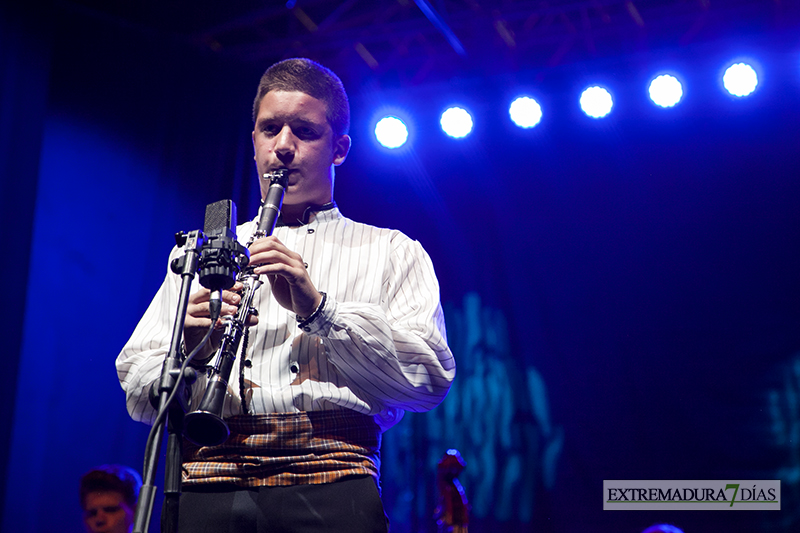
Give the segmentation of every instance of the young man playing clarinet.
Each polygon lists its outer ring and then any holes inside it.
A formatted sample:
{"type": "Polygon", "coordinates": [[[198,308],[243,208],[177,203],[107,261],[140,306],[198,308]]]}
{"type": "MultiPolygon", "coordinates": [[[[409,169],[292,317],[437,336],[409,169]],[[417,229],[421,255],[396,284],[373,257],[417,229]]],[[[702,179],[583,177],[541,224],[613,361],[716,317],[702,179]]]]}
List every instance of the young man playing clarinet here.
{"type": "MultiPolygon", "coordinates": [[[[334,168],[344,162],[350,148],[348,99],[341,82],[330,70],[308,59],[290,59],[272,65],[261,78],[253,109],[254,127],[252,136],[258,175],[288,168],[288,183],[274,234],[254,241],[250,248],[250,264],[266,280],[252,300],[258,314],[250,318],[246,352],[235,361],[222,414],[232,434],[219,446],[185,445],[179,525],[180,532],[263,531],[309,532],[338,531],[350,533],[387,531],[387,522],[379,496],[379,449],[382,432],[398,422],[405,411],[426,411],[441,403],[455,375],[455,363],[447,344],[437,282],[430,259],[419,243],[397,231],[360,224],[342,216],[333,200],[334,168]]],[[[148,422],[156,416],[147,398],[151,386],[157,379],[167,350],[181,280],[170,272],[117,360],[118,376],[127,395],[128,410],[135,419],[148,422]]],[[[190,298],[184,335],[186,353],[194,348],[210,326],[209,291],[197,286],[190,298]]],[[[240,283],[223,293],[222,315],[236,314],[240,283]]],[[[209,344],[195,359],[197,366],[212,358],[221,339],[221,319],[209,344]]],[[[237,237],[245,243],[256,228],[256,219],[237,227],[237,237]]],[[[193,386],[192,408],[196,408],[205,389],[204,375],[193,386]]],[[[269,184],[262,182],[262,199],[269,184]]],[[[176,248],[169,259],[183,254],[176,248]]]]}

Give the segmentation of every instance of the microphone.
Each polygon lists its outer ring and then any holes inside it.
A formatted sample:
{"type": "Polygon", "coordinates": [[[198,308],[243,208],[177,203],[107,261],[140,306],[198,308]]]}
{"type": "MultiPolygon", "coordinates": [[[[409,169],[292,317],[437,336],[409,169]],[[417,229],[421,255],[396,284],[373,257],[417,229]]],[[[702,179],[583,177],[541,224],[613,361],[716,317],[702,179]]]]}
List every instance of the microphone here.
{"type": "Polygon", "coordinates": [[[212,291],[212,299],[217,299],[213,296],[214,292],[230,288],[234,285],[237,276],[241,269],[249,260],[249,251],[236,240],[235,228],[236,220],[236,206],[232,200],[222,200],[206,206],[205,221],[203,232],[208,240],[202,247],[199,265],[199,278],[200,284],[212,291]]]}
{"type": "Polygon", "coordinates": [[[236,204],[231,200],[221,200],[206,206],[205,217],[203,231],[207,237],[210,237],[219,235],[230,234],[235,238],[235,226],[237,217],[236,204]]]}
{"type": "Polygon", "coordinates": [[[203,232],[208,239],[208,249],[205,245],[201,251],[200,274],[200,283],[211,290],[209,304],[210,318],[213,324],[220,316],[222,304],[222,290],[233,286],[237,272],[233,271],[225,251],[232,243],[236,241],[235,226],[237,218],[236,205],[232,200],[221,200],[206,206],[203,232]]]}

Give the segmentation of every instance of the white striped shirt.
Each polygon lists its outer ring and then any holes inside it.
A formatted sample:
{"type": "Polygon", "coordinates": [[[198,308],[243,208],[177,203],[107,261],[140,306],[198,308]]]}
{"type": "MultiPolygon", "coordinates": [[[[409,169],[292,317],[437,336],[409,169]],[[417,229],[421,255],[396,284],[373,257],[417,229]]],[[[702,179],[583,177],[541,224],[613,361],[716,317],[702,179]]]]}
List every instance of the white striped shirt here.
{"type": "MultiPolygon", "coordinates": [[[[245,370],[245,381],[253,396],[247,400],[251,411],[257,414],[346,409],[373,416],[384,431],[399,421],[405,410],[426,411],[442,402],[455,375],[455,361],[447,345],[438,284],[430,258],[420,244],[398,231],[368,226],[343,217],[335,207],[311,214],[307,226],[278,226],[273,234],[290,249],[302,255],[316,289],[327,293],[327,302],[307,332],[298,328],[295,315],[275,302],[267,279],[253,299],[260,316],[258,324],[250,328],[247,355],[253,365],[245,370]]],[[[127,396],[127,409],[134,419],[150,423],[156,415],[148,400],[149,386],[158,379],[169,345],[180,286],[180,277],[170,272],[116,361],[119,378],[127,396]]],[[[241,414],[238,384],[241,358],[237,358],[230,379],[223,417],[241,414]]],[[[255,219],[236,228],[239,241],[245,243],[257,227],[255,219]]],[[[197,407],[205,390],[205,374],[193,385],[192,409],[197,407]]],[[[176,247],[170,255],[170,261],[184,252],[176,247]]]]}

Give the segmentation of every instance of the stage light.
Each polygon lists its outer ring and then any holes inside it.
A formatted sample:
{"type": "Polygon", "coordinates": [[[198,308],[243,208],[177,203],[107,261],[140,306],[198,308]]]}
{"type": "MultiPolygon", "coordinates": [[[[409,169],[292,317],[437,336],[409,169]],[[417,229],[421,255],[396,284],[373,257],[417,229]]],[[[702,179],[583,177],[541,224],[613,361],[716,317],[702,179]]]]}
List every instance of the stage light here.
{"type": "Polygon", "coordinates": [[[542,117],[542,112],[541,107],[535,99],[528,97],[519,97],[512,102],[509,108],[509,113],[512,120],[516,125],[522,128],[531,128],[537,125],[540,121],[542,117]]]}
{"type": "Polygon", "coordinates": [[[377,123],[374,130],[376,138],[381,145],[387,148],[393,149],[398,148],[404,145],[408,138],[408,130],[405,123],[399,118],[392,116],[386,116],[377,123]]]}
{"type": "Polygon", "coordinates": [[[605,116],[610,112],[613,105],[613,101],[610,93],[604,88],[597,86],[593,86],[584,90],[580,98],[580,105],[583,111],[589,116],[595,118],[601,118],[605,116]]]}
{"type": "Polygon", "coordinates": [[[743,97],[752,93],[755,89],[758,83],[758,77],[754,69],[749,65],[745,63],[736,63],[728,68],[725,72],[723,78],[723,84],[726,90],[731,94],[738,97],[743,97]]]}
{"type": "Polygon", "coordinates": [[[657,105],[664,108],[675,106],[681,99],[683,95],[682,85],[678,79],[670,75],[665,74],[657,77],[651,81],[649,88],[649,94],[652,101],[657,105]]]}
{"type": "Polygon", "coordinates": [[[462,138],[466,136],[472,131],[473,125],[473,121],[471,116],[465,109],[458,107],[451,107],[442,114],[440,122],[443,131],[448,135],[455,138],[462,138]]]}

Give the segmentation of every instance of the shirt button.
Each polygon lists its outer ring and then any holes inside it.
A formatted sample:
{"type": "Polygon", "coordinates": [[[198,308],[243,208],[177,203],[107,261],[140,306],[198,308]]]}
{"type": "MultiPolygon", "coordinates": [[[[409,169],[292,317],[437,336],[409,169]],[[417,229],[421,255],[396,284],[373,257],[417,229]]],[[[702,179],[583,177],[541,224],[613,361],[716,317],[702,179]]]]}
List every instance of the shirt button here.
{"type": "Polygon", "coordinates": [[[315,231],[316,230],[312,228],[308,228],[307,231],[308,234],[313,234],[315,231]]]}
{"type": "Polygon", "coordinates": [[[295,374],[299,372],[299,367],[297,363],[293,362],[290,366],[290,371],[295,374]]]}

